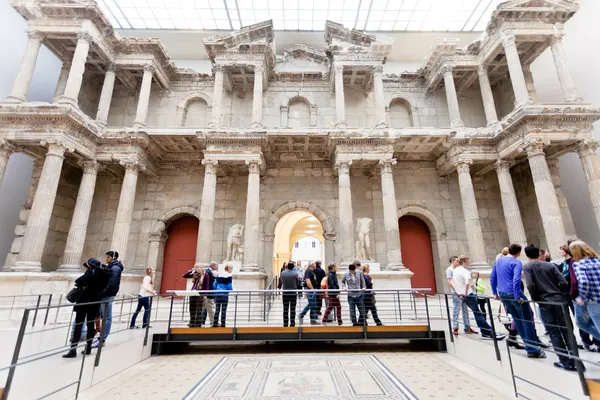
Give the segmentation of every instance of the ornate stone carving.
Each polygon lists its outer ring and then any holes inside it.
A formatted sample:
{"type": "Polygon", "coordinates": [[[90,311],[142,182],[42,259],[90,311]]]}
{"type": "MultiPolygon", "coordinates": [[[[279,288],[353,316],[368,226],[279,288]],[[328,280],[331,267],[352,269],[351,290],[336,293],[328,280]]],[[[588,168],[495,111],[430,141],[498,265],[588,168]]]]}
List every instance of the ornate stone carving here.
{"type": "Polygon", "coordinates": [[[383,66],[381,65],[377,65],[373,67],[373,73],[376,74],[382,74],[383,72],[383,66]]]}
{"type": "Polygon", "coordinates": [[[153,74],[155,73],[156,69],[153,65],[146,63],[147,64],[143,64],[142,67],[144,71],[145,72],[149,72],[153,74]]]}
{"type": "Polygon", "coordinates": [[[80,40],[84,40],[88,42],[88,43],[92,43],[93,42],[93,38],[92,35],[87,32],[79,32],[77,35],[77,39],[80,40]]]}
{"type": "Polygon", "coordinates": [[[216,174],[217,170],[218,162],[217,160],[205,159],[203,159],[201,163],[204,165],[205,169],[205,173],[214,174],[216,174]]]}
{"type": "Polygon", "coordinates": [[[397,160],[394,158],[391,159],[381,160],[380,159],[379,164],[381,169],[381,173],[391,173],[392,171],[392,166],[397,164],[397,160]]]}
{"type": "Polygon", "coordinates": [[[335,166],[338,172],[338,174],[349,174],[350,170],[350,165],[351,167],[352,161],[350,160],[337,160],[335,164],[335,166]]]}
{"type": "Polygon", "coordinates": [[[43,41],[45,37],[42,33],[36,30],[32,30],[34,31],[28,31],[27,34],[29,39],[31,39],[39,41],[43,41]]]}
{"type": "Polygon", "coordinates": [[[358,240],[356,242],[356,256],[361,260],[372,260],[370,253],[371,246],[370,239],[370,233],[372,226],[372,218],[358,218],[356,232],[358,240]]]}
{"type": "Polygon", "coordinates": [[[594,140],[586,140],[579,143],[577,149],[577,153],[578,153],[580,157],[588,156],[592,156],[597,154],[597,148],[600,147],[600,143],[594,140]]]}
{"type": "Polygon", "coordinates": [[[247,160],[244,162],[248,165],[249,173],[252,174],[259,174],[260,172],[261,167],[263,163],[259,160],[247,160]]]}
{"type": "Polygon", "coordinates": [[[478,67],[477,71],[479,76],[487,76],[488,74],[488,66],[484,64],[479,64],[478,67]]]}
{"type": "Polygon", "coordinates": [[[146,166],[138,161],[139,160],[119,160],[119,164],[124,167],[125,170],[129,172],[133,172],[137,173],[139,171],[144,171],[146,168],[146,166]]]}
{"type": "Polygon", "coordinates": [[[241,257],[243,250],[240,253],[241,242],[241,238],[244,228],[243,224],[234,224],[229,230],[227,240],[227,254],[226,258],[223,262],[230,261],[240,261],[243,259],[239,257],[241,257]]]}
{"type": "Polygon", "coordinates": [[[112,62],[109,62],[106,68],[107,72],[115,72],[116,70],[116,64],[112,62]]]}
{"type": "Polygon", "coordinates": [[[74,150],[73,148],[69,148],[63,141],[59,140],[46,140],[39,143],[48,149],[47,155],[53,155],[63,157],[65,152],[73,152],[74,150]]]}
{"type": "Polygon", "coordinates": [[[456,165],[457,172],[460,173],[470,173],[470,166],[473,162],[473,160],[469,159],[459,159],[459,160],[456,165]]]}
{"type": "Polygon", "coordinates": [[[455,67],[452,65],[445,65],[440,69],[440,73],[443,75],[447,75],[448,74],[452,75],[455,67]]]}
{"type": "Polygon", "coordinates": [[[334,64],[334,70],[336,74],[342,74],[344,69],[343,65],[339,64],[334,64]]]}
{"type": "Polygon", "coordinates": [[[515,46],[516,44],[516,38],[512,33],[504,32],[501,35],[500,39],[503,46],[506,47],[511,46],[515,46]]]}
{"type": "Polygon", "coordinates": [[[85,174],[86,173],[96,173],[100,170],[104,168],[98,161],[94,160],[86,160],[79,163],[83,169],[85,174]]]}
{"type": "Polygon", "coordinates": [[[544,150],[545,144],[542,140],[538,139],[534,139],[536,140],[532,140],[525,144],[525,149],[527,153],[527,156],[530,157],[538,155],[545,155],[544,150]]]}

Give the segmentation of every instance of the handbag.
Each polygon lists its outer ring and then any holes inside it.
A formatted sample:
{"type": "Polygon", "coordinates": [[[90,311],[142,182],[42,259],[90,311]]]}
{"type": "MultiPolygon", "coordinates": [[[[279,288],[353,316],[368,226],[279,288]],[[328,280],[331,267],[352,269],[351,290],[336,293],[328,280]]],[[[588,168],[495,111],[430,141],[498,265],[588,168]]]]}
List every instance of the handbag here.
{"type": "Polygon", "coordinates": [[[498,319],[500,323],[506,325],[510,325],[513,323],[513,319],[511,315],[507,312],[506,308],[504,308],[504,314],[501,314],[501,310],[503,305],[500,302],[498,309],[498,319]]]}
{"type": "Polygon", "coordinates": [[[81,297],[85,289],[85,288],[80,287],[76,286],[74,288],[70,290],[66,296],[67,300],[71,303],[77,303],[81,297]]]}

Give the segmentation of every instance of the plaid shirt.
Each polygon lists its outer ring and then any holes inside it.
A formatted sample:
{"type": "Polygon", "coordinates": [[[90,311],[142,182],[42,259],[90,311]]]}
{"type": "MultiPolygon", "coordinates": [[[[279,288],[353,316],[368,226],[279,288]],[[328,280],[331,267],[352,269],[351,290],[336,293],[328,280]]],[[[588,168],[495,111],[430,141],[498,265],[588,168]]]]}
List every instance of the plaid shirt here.
{"type": "Polygon", "coordinates": [[[586,258],[575,262],[573,265],[577,281],[579,296],[583,301],[588,302],[600,303],[600,259],[596,258],[586,258]]]}

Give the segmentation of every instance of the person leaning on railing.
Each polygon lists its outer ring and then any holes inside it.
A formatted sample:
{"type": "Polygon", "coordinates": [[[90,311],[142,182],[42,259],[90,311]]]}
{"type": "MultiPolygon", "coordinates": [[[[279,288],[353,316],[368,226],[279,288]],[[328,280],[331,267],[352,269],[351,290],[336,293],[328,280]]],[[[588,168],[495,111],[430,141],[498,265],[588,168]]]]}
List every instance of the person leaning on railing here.
{"type": "Polygon", "coordinates": [[[589,333],[600,340],[600,256],[585,242],[578,240],[571,243],[569,246],[574,259],[573,267],[576,279],[577,289],[578,293],[575,299],[576,303],[575,307],[576,321],[579,328],[589,333]]]}
{"type": "MultiPolygon", "coordinates": [[[[190,319],[188,325],[190,328],[201,327],[200,320],[202,313],[204,296],[195,296],[189,296],[189,307],[190,319]]],[[[182,278],[188,279],[192,278],[192,286],[190,290],[195,291],[200,291],[204,282],[205,274],[200,263],[196,263],[193,268],[184,274],[182,278]]]]}

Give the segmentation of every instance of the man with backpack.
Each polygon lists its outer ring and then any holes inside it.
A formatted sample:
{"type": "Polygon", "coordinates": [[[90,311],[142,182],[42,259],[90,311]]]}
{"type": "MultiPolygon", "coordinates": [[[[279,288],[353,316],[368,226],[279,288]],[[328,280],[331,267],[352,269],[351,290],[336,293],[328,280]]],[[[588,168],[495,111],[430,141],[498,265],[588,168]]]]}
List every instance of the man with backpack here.
{"type": "Polygon", "coordinates": [[[102,294],[102,303],[100,309],[100,313],[103,318],[103,311],[106,310],[106,322],[104,330],[99,337],[95,339],[92,345],[93,348],[98,348],[101,342],[103,346],[110,333],[112,322],[112,305],[115,297],[119,290],[122,272],[124,268],[122,264],[118,259],[119,255],[118,251],[107,251],[105,260],[106,264],[101,266],[105,273],[109,274],[108,283],[102,294]]]}

